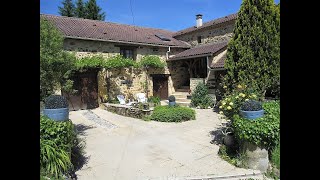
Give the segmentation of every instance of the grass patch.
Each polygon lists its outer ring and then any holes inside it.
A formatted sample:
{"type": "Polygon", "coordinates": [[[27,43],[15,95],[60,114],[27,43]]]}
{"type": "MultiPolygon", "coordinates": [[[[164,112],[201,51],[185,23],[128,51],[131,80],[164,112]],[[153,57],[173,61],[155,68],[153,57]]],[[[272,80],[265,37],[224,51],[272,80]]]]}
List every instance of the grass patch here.
{"type": "Polygon", "coordinates": [[[280,143],[278,144],[272,152],[271,157],[271,161],[275,166],[276,168],[280,170],[280,143]]]}

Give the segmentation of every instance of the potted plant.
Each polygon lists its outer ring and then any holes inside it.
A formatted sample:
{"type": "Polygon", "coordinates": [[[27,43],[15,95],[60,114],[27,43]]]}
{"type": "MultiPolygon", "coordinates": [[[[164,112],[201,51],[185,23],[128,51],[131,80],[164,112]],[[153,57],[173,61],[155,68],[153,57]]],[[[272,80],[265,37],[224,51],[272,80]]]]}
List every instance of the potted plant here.
{"type": "Polygon", "coordinates": [[[262,107],[261,102],[260,102],[253,100],[248,100],[243,103],[240,108],[240,115],[245,118],[253,120],[254,119],[262,117],[264,113],[264,111],[262,107]]]}
{"type": "Polygon", "coordinates": [[[56,121],[64,121],[69,119],[69,112],[68,103],[65,97],[60,95],[51,95],[45,99],[45,107],[43,111],[43,114],[56,121]]]}
{"type": "Polygon", "coordinates": [[[223,143],[227,146],[230,147],[234,147],[235,143],[235,139],[233,129],[232,127],[226,127],[224,131],[222,131],[223,136],[224,135],[223,139],[223,143]]]}
{"type": "Polygon", "coordinates": [[[168,97],[169,102],[169,106],[174,106],[176,104],[175,100],[175,96],[171,95],[168,97]]]}

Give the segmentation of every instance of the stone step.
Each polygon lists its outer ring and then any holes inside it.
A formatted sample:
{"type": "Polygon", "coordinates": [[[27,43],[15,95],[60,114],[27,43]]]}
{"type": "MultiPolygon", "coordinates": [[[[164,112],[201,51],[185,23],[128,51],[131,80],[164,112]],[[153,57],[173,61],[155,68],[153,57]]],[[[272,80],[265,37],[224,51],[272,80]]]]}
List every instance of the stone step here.
{"type": "Polygon", "coordinates": [[[173,94],[178,95],[188,95],[190,93],[186,92],[182,91],[183,92],[179,91],[175,91],[177,92],[172,93],[173,96],[173,94]]]}
{"type": "Polygon", "coordinates": [[[182,88],[178,89],[177,88],[176,92],[188,92],[190,90],[188,89],[180,89],[182,88]]]}
{"type": "Polygon", "coordinates": [[[190,104],[190,102],[177,102],[176,100],[176,104],[179,104],[177,105],[188,107],[190,104]]]}
{"type": "Polygon", "coordinates": [[[191,102],[191,99],[183,98],[176,98],[176,102],[191,102]]]}
{"type": "Polygon", "coordinates": [[[189,91],[190,87],[191,86],[181,86],[180,89],[188,89],[189,91]]]}
{"type": "Polygon", "coordinates": [[[176,100],[178,98],[187,99],[187,95],[179,94],[173,94],[171,95],[175,96],[176,100]]]}

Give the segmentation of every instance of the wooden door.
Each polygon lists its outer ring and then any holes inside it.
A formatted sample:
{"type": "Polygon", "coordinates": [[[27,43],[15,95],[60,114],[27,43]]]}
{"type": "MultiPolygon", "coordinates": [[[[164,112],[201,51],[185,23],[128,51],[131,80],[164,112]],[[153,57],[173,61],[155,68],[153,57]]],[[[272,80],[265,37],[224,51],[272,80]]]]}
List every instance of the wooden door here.
{"type": "Polygon", "coordinates": [[[159,98],[162,100],[166,100],[168,97],[168,77],[164,75],[156,75],[158,76],[153,76],[153,96],[161,97],[159,98]]]}
{"type": "Polygon", "coordinates": [[[77,93],[72,95],[68,95],[64,93],[64,97],[65,95],[69,101],[69,108],[70,110],[89,109],[97,108],[99,106],[98,101],[98,91],[97,76],[97,72],[95,71],[89,71],[81,73],[77,73],[73,76],[74,84],[74,89],[77,90],[77,93]]]}

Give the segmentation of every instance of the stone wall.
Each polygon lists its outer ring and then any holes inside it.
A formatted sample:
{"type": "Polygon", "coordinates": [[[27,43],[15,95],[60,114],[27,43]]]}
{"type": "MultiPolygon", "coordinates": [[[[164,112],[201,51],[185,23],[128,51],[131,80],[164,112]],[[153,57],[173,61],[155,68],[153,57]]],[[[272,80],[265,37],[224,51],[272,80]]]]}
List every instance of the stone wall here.
{"type": "Polygon", "coordinates": [[[101,55],[106,58],[116,55],[120,53],[120,48],[115,46],[114,45],[113,43],[85,40],[69,39],[65,39],[64,42],[64,49],[68,51],[71,51],[76,52],[76,56],[79,58],[96,55],[100,54],[101,55]]]}
{"type": "MultiPolygon", "coordinates": [[[[124,68],[120,69],[111,70],[107,71],[104,69],[98,73],[98,84],[99,102],[104,99],[106,99],[107,91],[107,78],[110,83],[110,88],[111,96],[110,98],[114,99],[119,94],[123,94],[127,99],[133,99],[134,95],[141,92],[144,92],[143,85],[146,81],[146,73],[144,70],[131,68],[124,68]]],[[[87,40],[65,39],[64,44],[64,49],[66,50],[75,52],[77,57],[79,58],[96,55],[101,55],[106,58],[119,54],[121,49],[113,44],[115,43],[93,41],[87,40]]],[[[153,95],[153,82],[152,78],[149,74],[173,74],[169,69],[167,65],[166,58],[167,47],[138,46],[135,50],[136,57],[136,61],[139,62],[143,56],[148,55],[156,55],[160,57],[162,61],[166,63],[166,67],[161,70],[150,69],[148,73],[148,93],[149,97],[153,95]]],[[[168,83],[168,94],[171,94],[175,91],[173,79],[169,76],[168,83]]],[[[169,56],[183,51],[183,49],[179,48],[171,48],[169,56]]]]}
{"type": "Polygon", "coordinates": [[[212,42],[219,42],[228,40],[232,37],[233,33],[234,25],[235,25],[235,21],[231,21],[229,22],[224,24],[219,27],[209,27],[202,29],[204,30],[195,31],[188,33],[175,37],[177,39],[185,41],[192,45],[192,47],[196,46],[200,44],[204,44],[212,42]],[[199,36],[201,36],[201,43],[198,43],[197,38],[199,36]]]}
{"type": "Polygon", "coordinates": [[[189,75],[188,68],[185,66],[183,66],[183,60],[178,60],[176,61],[171,61],[168,63],[169,71],[171,72],[171,76],[170,75],[169,80],[171,77],[172,86],[173,89],[169,95],[173,93],[177,89],[179,88],[189,81],[189,75]]]}

